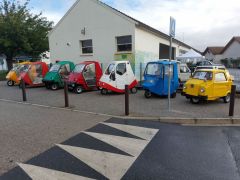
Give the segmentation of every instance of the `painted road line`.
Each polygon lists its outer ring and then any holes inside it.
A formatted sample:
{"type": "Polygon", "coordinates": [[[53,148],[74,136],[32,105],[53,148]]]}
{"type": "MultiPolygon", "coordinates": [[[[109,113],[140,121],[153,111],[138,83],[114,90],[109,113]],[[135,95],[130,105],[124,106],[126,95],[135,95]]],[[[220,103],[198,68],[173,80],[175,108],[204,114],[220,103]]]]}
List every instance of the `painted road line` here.
{"type": "Polygon", "coordinates": [[[136,159],[136,157],[127,156],[123,155],[106,152],[83,148],[70,146],[62,145],[57,145],[61,148],[80,160],[86,164],[94,169],[101,174],[110,179],[121,179],[126,172],[136,159]]]}
{"type": "Polygon", "coordinates": [[[103,124],[107,126],[113,127],[114,128],[128,133],[141,138],[149,141],[156,135],[159,130],[158,129],[154,129],[142,127],[133,126],[129,125],[122,124],[108,123],[100,123],[103,124]]]}
{"type": "Polygon", "coordinates": [[[28,174],[28,176],[34,180],[93,180],[90,178],[84,177],[72,174],[66,173],[60,171],[52,170],[45,168],[32,165],[24,164],[19,163],[18,165],[28,174]]]}
{"type": "Polygon", "coordinates": [[[89,132],[83,132],[86,134],[97,139],[117,148],[133,156],[139,156],[140,154],[147,145],[149,142],[149,141],[137,139],[124,137],[111,135],[97,133],[89,132]]]}

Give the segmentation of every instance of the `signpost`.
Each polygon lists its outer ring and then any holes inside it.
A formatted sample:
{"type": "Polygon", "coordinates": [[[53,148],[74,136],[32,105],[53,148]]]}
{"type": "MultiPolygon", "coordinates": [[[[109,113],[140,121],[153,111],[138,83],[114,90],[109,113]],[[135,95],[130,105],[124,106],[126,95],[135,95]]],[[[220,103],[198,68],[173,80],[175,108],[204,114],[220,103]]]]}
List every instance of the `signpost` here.
{"type": "Polygon", "coordinates": [[[171,66],[172,54],[172,39],[175,38],[176,22],[176,20],[172,17],[170,17],[170,28],[169,33],[170,37],[170,41],[169,56],[169,62],[171,63],[169,63],[168,82],[168,110],[171,111],[171,71],[174,69],[170,68],[173,66],[171,66]]]}

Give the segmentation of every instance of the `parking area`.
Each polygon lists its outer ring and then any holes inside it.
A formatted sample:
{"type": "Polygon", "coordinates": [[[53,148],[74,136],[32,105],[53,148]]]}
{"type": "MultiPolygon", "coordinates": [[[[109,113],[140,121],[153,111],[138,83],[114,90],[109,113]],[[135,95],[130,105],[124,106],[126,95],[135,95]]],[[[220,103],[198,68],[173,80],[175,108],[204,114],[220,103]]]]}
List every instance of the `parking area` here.
{"type": "MultiPolygon", "coordinates": [[[[211,102],[206,102],[196,105],[191,104],[187,99],[179,94],[178,93],[177,98],[171,100],[172,110],[171,112],[168,112],[168,102],[167,98],[158,97],[154,97],[150,99],[145,99],[144,95],[144,91],[140,91],[136,94],[130,94],[130,112],[131,116],[159,117],[172,117],[195,118],[224,118],[228,117],[229,105],[224,103],[221,99],[217,101],[211,102]]],[[[98,113],[113,115],[118,116],[124,115],[124,104],[125,100],[123,94],[102,95],[98,91],[86,92],[80,95],[69,92],[69,100],[71,108],[77,110],[98,113]]],[[[34,104],[45,105],[55,107],[64,107],[64,95],[63,90],[54,91],[48,90],[43,87],[41,88],[27,88],[27,96],[28,102],[34,104]]],[[[5,82],[0,82],[0,87],[1,91],[0,95],[0,99],[12,100],[15,101],[22,101],[22,94],[21,90],[17,87],[8,87],[5,82]]],[[[240,107],[240,99],[236,97],[236,106],[235,116],[240,118],[240,111],[236,110],[240,107]]]]}

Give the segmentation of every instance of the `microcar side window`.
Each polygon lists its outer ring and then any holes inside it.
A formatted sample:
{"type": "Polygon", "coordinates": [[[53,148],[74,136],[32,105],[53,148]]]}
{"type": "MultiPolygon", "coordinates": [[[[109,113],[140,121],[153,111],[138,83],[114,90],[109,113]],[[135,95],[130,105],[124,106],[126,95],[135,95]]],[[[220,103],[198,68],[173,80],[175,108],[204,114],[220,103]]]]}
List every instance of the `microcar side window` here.
{"type": "Polygon", "coordinates": [[[93,79],[95,76],[95,64],[90,64],[86,66],[84,73],[84,77],[87,79],[93,79]]]}
{"type": "Polygon", "coordinates": [[[59,64],[55,64],[51,67],[50,72],[58,72],[58,71],[60,67],[60,65],[59,64]]]}
{"type": "Polygon", "coordinates": [[[116,72],[118,75],[122,75],[126,73],[127,69],[126,67],[126,63],[122,63],[118,64],[116,68],[116,72]]]}
{"type": "Polygon", "coordinates": [[[180,66],[180,73],[190,73],[189,69],[185,66],[180,66]]]}
{"type": "Polygon", "coordinates": [[[150,65],[149,63],[146,69],[146,74],[149,75],[154,75],[161,76],[162,78],[163,72],[163,68],[162,64],[160,64],[154,63],[156,64],[152,63],[150,65]]]}
{"type": "Polygon", "coordinates": [[[110,64],[107,69],[105,73],[106,75],[110,75],[114,70],[115,72],[115,64],[110,64]]]}
{"type": "MultiPolygon", "coordinates": [[[[165,76],[169,76],[169,65],[165,65],[165,76]]],[[[170,65],[170,70],[171,74],[170,75],[172,79],[173,76],[173,65],[170,65]]]]}
{"type": "Polygon", "coordinates": [[[78,64],[80,65],[76,65],[73,72],[76,73],[82,73],[83,70],[85,66],[85,64],[78,64]]]}
{"type": "Polygon", "coordinates": [[[226,77],[224,73],[218,73],[216,74],[215,75],[215,82],[223,82],[227,81],[226,77]]]}

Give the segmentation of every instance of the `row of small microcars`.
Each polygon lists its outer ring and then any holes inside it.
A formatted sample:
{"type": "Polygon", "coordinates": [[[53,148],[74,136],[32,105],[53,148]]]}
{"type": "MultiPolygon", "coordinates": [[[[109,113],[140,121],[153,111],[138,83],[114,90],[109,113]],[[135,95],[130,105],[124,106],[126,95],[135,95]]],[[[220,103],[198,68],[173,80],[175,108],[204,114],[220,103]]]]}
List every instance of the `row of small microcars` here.
{"type": "MultiPolygon", "coordinates": [[[[44,62],[25,62],[17,64],[8,74],[6,77],[8,86],[21,85],[20,81],[22,80],[26,86],[34,87],[39,86],[44,86],[48,89],[56,90],[62,88],[64,85],[64,81],[66,81],[70,92],[71,91],[80,94],[84,91],[89,91],[98,89],[105,95],[111,92],[121,93],[125,93],[125,85],[129,85],[129,90],[133,93],[137,93],[138,82],[133,72],[131,65],[129,61],[117,61],[111,62],[103,73],[100,63],[97,61],[85,61],[75,65],[70,61],[60,61],[50,67],[44,62]]],[[[196,69],[195,71],[183,86],[182,95],[191,100],[192,103],[198,103],[203,100],[215,100],[221,98],[228,103],[230,99],[231,87],[233,80],[226,68],[221,66],[209,66],[196,69]]],[[[156,61],[152,61],[147,63],[144,73],[144,80],[142,86],[145,91],[145,97],[150,98],[154,94],[162,96],[168,95],[168,85],[170,81],[170,90],[171,98],[175,98],[178,89],[181,83],[181,77],[185,74],[189,73],[189,69],[185,71],[186,67],[181,68],[179,61],[158,60],[156,61]]]]}

